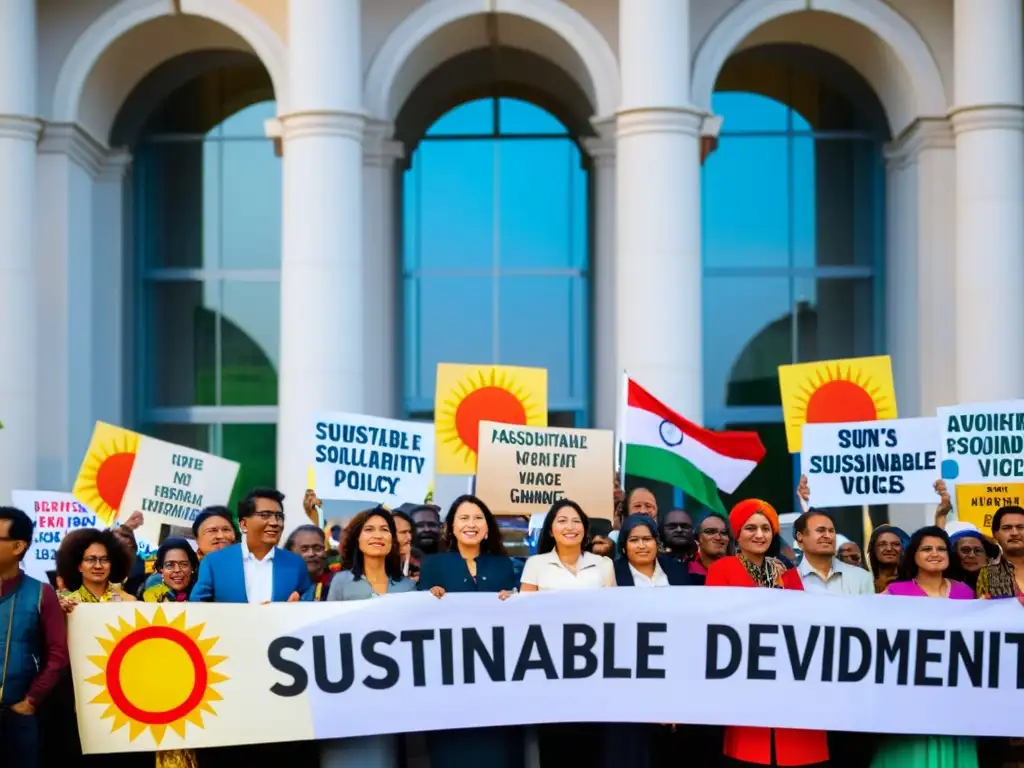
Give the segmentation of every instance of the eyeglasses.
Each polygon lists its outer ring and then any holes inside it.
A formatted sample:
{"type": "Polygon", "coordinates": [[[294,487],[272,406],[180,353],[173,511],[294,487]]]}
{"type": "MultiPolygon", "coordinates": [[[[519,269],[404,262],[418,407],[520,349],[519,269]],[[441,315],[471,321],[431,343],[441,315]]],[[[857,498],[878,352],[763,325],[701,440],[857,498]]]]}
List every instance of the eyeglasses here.
{"type": "Polygon", "coordinates": [[[103,566],[110,564],[110,557],[102,557],[90,556],[83,558],[82,562],[87,565],[92,566],[98,565],[103,566]]]}
{"type": "Polygon", "coordinates": [[[959,554],[964,555],[985,556],[985,551],[983,547],[963,547],[958,549],[959,554]]]}
{"type": "Polygon", "coordinates": [[[322,545],[312,545],[308,546],[303,546],[296,548],[298,553],[302,555],[308,554],[317,555],[317,556],[322,555],[326,552],[326,548],[322,545]]]}
{"type": "Polygon", "coordinates": [[[263,511],[257,511],[252,514],[252,516],[257,517],[263,521],[268,522],[274,520],[281,522],[285,521],[285,516],[283,512],[263,511]]]}
{"type": "Polygon", "coordinates": [[[188,562],[165,562],[163,565],[162,570],[173,572],[182,571],[182,572],[191,570],[192,565],[188,562]]]}
{"type": "Polygon", "coordinates": [[[728,538],[729,534],[725,529],[709,528],[704,528],[700,530],[700,534],[704,535],[709,537],[720,536],[728,538]]]}

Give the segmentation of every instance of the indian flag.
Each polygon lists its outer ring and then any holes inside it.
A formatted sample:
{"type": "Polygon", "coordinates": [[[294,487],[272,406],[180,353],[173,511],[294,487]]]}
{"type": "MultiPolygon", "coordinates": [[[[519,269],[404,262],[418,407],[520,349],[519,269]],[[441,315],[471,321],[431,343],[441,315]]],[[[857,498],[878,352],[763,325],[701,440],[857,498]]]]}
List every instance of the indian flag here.
{"type": "Polygon", "coordinates": [[[725,511],[717,489],[731,494],[765,456],[765,448],[755,432],[713,432],[694,424],[670,409],[633,381],[626,378],[626,406],[620,438],[624,446],[625,473],[664,482],[678,488],[710,509],[724,515],[725,511]]]}

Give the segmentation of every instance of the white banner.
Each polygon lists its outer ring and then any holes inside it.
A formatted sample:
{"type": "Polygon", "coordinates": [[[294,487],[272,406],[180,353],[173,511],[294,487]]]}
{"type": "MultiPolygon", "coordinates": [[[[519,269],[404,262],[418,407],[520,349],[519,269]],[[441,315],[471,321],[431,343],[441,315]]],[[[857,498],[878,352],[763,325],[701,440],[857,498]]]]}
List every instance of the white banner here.
{"type": "Polygon", "coordinates": [[[569,721],[721,724],[894,733],[1021,737],[1024,729],[1017,702],[1024,687],[1024,610],[1018,601],[953,601],[881,596],[846,597],[760,589],[681,587],[656,589],[610,589],[519,594],[502,603],[495,594],[409,594],[359,602],[251,605],[195,604],[82,606],[72,614],[68,629],[82,745],[87,753],[326,739],[384,733],[569,721]],[[154,686],[154,677],[172,673],[175,686],[154,686]]]}
{"type": "Polygon", "coordinates": [[[390,419],[358,414],[332,412],[315,414],[312,426],[312,462],[316,493],[323,499],[362,501],[396,507],[406,502],[423,503],[434,477],[435,445],[434,423],[390,419]]]}
{"type": "Polygon", "coordinates": [[[804,424],[802,432],[801,471],[808,479],[813,507],[828,508],[854,505],[932,503],[937,499],[933,485],[940,475],[938,460],[940,429],[939,420],[933,417],[836,424],[804,424]]]}

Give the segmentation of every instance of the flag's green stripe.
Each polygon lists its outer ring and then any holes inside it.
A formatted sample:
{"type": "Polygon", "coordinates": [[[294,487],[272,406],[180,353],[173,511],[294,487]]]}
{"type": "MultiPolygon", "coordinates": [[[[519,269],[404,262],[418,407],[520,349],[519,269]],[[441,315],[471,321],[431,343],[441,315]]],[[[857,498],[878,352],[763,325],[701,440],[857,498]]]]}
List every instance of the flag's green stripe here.
{"type": "Polygon", "coordinates": [[[692,497],[708,508],[722,515],[726,514],[715,483],[691,463],[673,452],[661,448],[638,445],[626,445],[625,469],[628,474],[660,481],[679,488],[687,495],[692,497]]]}

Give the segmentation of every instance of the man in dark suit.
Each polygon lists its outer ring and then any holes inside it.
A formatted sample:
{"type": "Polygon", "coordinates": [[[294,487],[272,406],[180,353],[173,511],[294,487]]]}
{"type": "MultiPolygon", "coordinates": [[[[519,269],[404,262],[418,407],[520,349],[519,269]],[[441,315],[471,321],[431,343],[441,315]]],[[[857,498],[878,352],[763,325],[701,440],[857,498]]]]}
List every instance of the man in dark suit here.
{"type": "Polygon", "coordinates": [[[198,579],[190,597],[191,601],[259,604],[297,601],[313,589],[303,557],[278,547],[284,527],[283,494],[274,489],[254,489],[239,503],[238,515],[242,536],[241,542],[209,554],[201,562],[198,579]]]}

